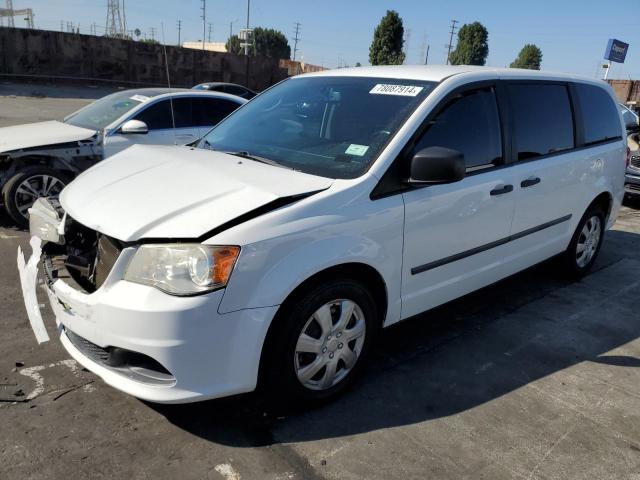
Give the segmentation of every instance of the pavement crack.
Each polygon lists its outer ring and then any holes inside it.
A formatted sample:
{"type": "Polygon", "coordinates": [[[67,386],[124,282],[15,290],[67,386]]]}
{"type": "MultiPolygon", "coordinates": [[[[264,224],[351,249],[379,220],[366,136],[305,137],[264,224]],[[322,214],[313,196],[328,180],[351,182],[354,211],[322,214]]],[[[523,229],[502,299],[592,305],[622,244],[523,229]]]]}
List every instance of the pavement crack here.
{"type": "Polygon", "coordinates": [[[66,390],[54,397],[52,401],[56,401],[67,394],[77,390],[84,387],[84,386],[89,385],[95,382],[95,380],[92,380],[78,385],[76,385],[66,390]]]}

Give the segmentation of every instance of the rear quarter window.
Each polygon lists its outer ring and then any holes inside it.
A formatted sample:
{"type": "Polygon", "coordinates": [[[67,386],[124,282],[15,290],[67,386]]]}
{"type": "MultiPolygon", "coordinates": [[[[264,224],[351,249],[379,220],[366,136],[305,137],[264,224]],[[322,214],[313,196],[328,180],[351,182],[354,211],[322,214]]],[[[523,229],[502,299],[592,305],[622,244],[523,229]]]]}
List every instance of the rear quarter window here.
{"type": "Polygon", "coordinates": [[[586,146],[609,140],[622,138],[622,130],[617,105],[607,91],[602,88],[595,85],[583,84],[575,84],[575,89],[578,103],[580,108],[584,131],[584,141],[586,146]]]}

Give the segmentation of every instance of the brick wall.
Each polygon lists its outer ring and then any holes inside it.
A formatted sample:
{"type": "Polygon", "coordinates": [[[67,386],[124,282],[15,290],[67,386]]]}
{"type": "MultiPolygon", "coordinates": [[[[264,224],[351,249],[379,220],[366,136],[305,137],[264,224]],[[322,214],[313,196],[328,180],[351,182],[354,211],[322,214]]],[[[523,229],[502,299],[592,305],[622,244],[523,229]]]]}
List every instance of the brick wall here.
{"type": "Polygon", "coordinates": [[[614,90],[620,102],[624,103],[631,102],[636,102],[636,104],[640,104],[640,81],[634,80],[610,80],[608,81],[614,90]]]}

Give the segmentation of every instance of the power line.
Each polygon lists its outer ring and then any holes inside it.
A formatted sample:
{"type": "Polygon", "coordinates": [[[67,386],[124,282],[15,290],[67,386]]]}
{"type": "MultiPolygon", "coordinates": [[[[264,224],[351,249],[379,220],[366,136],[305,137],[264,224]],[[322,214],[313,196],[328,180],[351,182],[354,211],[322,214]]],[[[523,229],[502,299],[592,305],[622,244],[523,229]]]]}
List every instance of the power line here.
{"type": "Polygon", "coordinates": [[[298,50],[297,46],[300,39],[299,38],[300,29],[301,23],[299,22],[295,22],[295,31],[294,42],[293,57],[293,61],[297,60],[296,59],[296,55],[298,50]]]}
{"type": "Polygon", "coordinates": [[[450,28],[451,28],[450,33],[450,40],[448,44],[447,46],[446,44],[447,50],[447,54],[446,65],[450,64],[450,56],[453,45],[453,37],[455,33],[456,29],[456,24],[459,23],[456,19],[451,21],[452,22],[450,28]]]}

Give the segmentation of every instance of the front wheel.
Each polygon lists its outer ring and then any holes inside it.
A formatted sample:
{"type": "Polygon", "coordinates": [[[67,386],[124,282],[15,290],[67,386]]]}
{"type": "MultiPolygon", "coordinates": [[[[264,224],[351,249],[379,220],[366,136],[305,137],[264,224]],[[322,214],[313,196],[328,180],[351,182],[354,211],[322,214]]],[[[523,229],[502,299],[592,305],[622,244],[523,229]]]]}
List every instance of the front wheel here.
{"type": "Polygon", "coordinates": [[[3,198],[6,209],[12,219],[21,227],[28,227],[28,210],[33,204],[37,198],[58,195],[68,182],[67,177],[63,174],[56,170],[45,166],[30,166],[19,171],[13,176],[8,181],[3,189],[3,198]]]}
{"type": "Polygon", "coordinates": [[[346,279],[321,284],[306,290],[279,313],[273,331],[268,337],[266,378],[263,387],[271,397],[276,397],[280,400],[311,403],[329,399],[338,395],[348,387],[356,377],[367,357],[380,323],[378,308],[370,292],[360,282],[346,279]]]}
{"type": "Polygon", "coordinates": [[[580,221],[577,228],[567,249],[562,256],[563,263],[567,272],[571,276],[575,278],[579,278],[587,274],[595,262],[596,258],[601,246],[604,235],[606,216],[601,206],[596,205],[589,208],[580,221]]]}

